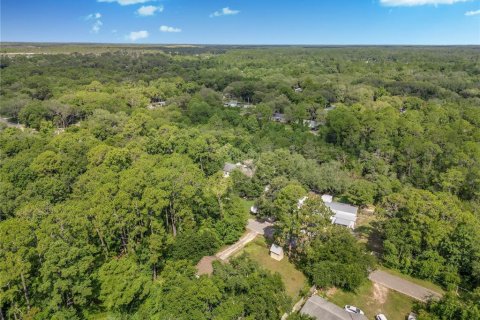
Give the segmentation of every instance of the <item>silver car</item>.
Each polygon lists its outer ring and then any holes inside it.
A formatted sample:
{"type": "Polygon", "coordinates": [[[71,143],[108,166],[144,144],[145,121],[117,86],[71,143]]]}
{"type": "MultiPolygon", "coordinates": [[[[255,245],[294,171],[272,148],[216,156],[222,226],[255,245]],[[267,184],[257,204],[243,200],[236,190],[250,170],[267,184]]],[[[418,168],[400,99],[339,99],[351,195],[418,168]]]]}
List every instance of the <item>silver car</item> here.
{"type": "Polygon", "coordinates": [[[349,305],[345,305],[344,309],[348,312],[358,314],[360,314],[364,315],[364,312],[360,309],[354,306],[349,305]]]}

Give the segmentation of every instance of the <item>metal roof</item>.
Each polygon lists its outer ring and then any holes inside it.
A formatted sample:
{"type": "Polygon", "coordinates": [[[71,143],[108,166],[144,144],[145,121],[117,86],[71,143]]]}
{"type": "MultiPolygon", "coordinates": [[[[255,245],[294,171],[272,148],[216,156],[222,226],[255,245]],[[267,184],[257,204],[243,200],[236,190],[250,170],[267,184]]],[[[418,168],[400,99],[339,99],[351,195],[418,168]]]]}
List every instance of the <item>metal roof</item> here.
{"type": "Polygon", "coordinates": [[[281,255],[283,252],[283,248],[275,244],[272,244],[271,249],[270,247],[270,252],[272,252],[278,255],[281,255]]]}
{"type": "Polygon", "coordinates": [[[363,315],[351,313],[348,312],[334,304],[329,302],[322,298],[316,295],[314,295],[308,299],[303,307],[300,312],[315,318],[319,320],[367,320],[367,318],[363,315]]]}
{"type": "Polygon", "coordinates": [[[353,214],[357,215],[358,208],[347,204],[336,202],[332,202],[328,203],[328,202],[324,204],[328,207],[335,213],[339,212],[339,211],[353,214]]]}
{"type": "Polygon", "coordinates": [[[354,223],[354,221],[346,219],[340,218],[335,217],[333,221],[334,224],[341,225],[349,227],[354,223]]]}

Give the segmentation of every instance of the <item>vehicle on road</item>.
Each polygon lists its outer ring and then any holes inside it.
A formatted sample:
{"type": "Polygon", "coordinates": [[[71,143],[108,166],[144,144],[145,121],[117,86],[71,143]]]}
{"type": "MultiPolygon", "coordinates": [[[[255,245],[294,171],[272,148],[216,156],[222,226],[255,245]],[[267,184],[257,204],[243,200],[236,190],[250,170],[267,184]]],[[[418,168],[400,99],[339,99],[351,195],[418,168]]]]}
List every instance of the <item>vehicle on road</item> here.
{"type": "Polygon", "coordinates": [[[354,306],[349,305],[345,305],[344,309],[348,312],[358,314],[360,314],[364,315],[364,312],[360,309],[354,306]]]}
{"type": "Polygon", "coordinates": [[[387,320],[387,317],[383,314],[377,314],[375,317],[376,320],[387,320]]]}

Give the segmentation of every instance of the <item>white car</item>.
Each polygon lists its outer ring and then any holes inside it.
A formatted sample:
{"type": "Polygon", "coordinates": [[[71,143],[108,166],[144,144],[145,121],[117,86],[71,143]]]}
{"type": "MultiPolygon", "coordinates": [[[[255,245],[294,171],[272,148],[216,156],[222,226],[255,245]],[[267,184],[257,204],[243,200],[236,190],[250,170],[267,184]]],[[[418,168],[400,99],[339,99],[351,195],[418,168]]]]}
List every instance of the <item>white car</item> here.
{"type": "Polygon", "coordinates": [[[411,312],[408,316],[407,320],[417,320],[417,315],[415,313],[411,312]]]}
{"type": "Polygon", "coordinates": [[[354,306],[349,305],[345,305],[344,309],[348,312],[358,314],[360,314],[364,315],[364,312],[360,309],[354,306]]]}
{"type": "Polygon", "coordinates": [[[383,314],[379,314],[375,316],[375,319],[378,320],[387,320],[387,317],[383,314]]]}

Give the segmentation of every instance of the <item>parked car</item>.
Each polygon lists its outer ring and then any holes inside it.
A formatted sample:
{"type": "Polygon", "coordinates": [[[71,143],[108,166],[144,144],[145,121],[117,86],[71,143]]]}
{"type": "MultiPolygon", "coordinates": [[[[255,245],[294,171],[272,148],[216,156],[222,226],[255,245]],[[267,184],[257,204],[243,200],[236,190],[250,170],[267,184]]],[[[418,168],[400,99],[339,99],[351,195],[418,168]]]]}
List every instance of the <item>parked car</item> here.
{"type": "Polygon", "coordinates": [[[345,305],[344,309],[348,312],[358,314],[360,314],[364,315],[364,312],[360,309],[354,306],[349,305],[345,305]]]}
{"type": "Polygon", "coordinates": [[[415,313],[411,312],[408,316],[407,320],[417,320],[417,315],[415,313]]]}
{"type": "Polygon", "coordinates": [[[376,320],[387,320],[387,317],[383,314],[377,314],[375,317],[376,320]]]}

